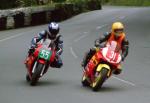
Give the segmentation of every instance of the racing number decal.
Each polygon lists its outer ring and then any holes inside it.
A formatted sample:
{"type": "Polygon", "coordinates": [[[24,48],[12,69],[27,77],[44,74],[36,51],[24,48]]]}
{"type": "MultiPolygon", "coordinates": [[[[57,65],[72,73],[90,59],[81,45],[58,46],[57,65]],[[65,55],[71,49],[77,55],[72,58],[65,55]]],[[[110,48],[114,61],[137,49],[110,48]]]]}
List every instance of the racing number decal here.
{"type": "Polygon", "coordinates": [[[41,50],[40,54],[39,55],[40,58],[43,58],[47,60],[50,58],[51,52],[47,50],[41,50]]]}
{"type": "Polygon", "coordinates": [[[108,50],[106,56],[110,61],[115,61],[116,63],[117,58],[116,57],[116,53],[114,51],[108,50]]]}

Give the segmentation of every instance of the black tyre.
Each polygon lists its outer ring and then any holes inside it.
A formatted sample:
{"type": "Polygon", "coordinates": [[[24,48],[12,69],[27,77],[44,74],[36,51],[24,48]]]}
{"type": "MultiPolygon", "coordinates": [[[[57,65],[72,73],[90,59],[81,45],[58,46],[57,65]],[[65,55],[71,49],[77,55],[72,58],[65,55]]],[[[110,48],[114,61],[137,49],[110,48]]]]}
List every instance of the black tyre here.
{"type": "Polygon", "coordinates": [[[86,76],[84,75],[83,74],[82,81],[81,82],[83,86],[89,86],[89,83],[86,76]]]}
{"type": "Polygon", "coordinates": [[[92,87],[93,91],[98,91],[101,87],[105,80],[107,79],[108,69],[103,67],[101,71],[99,72],[95,72],[97,73],[97,77],[95,78],[95,82],[92,83],[92,87]]]}
{"type": "Polygon", "coordinates": [[[30,78],[28,74],[26,74],[26,81],[29,82],[30,82],[30,78]]]}
{"type": "Polygon", "coordinates": [[[37,63],[35,70],[35,71],[32,75],[32,79],[30,83],[32,86],[36,85],[37,82],[39,78],[42,71],[44,65],[40,63],[37,63]]]}

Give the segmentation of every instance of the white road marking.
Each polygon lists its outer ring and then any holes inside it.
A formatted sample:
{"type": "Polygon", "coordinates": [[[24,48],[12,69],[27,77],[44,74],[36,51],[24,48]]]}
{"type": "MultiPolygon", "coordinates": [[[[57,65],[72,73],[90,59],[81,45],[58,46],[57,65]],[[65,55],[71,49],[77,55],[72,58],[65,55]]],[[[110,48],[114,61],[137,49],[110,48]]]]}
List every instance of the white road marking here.
{"type": "MultiPolygon", "coordinates": [[[[73,41],[76,42],[77,42],[82,39],[86,37],[88,32],[84,32],[84,34],[78,38],[73,41]]],[[[104,25],[96,27],[96,30],[98,30],[108,25],[109,24],[104,24],[104,25]]]]}
{"type": "Polygon", "coordinates": [[[1,42],[15,38],[24,34],[25,33],[19,33],[19,34],[8,37],[0,40],[0,42],[1,42]]]}
{"type": "Polygon", "coordinates": [[[72,46],[71,48],[70,46],[70,51],[72,55],[76,58],[78,58],[78,57],[73,50],[72,46]]]}
{"type": "Polygon", "coordinates": [[[118,18],[121,19],[121,20],[125,18],[125,16],[122,16],[118,18]]]}
{"type": "Polygon", "coordinates": [[[84,34],[87,34],[89,32],[84,32],[84,34]]]}
{"type": "Polygon", "coordinates": [[[135,84],[131,82],[124,80],[114,76],[112,76],[113,78],[125,83],[130,85],[135,86],[135,84]]]}
{"type": "Polygon", "coordinates": [[[88,35],[83,34],[85,35],[83,35],[78,38],[73,41],[76,42],[77,42],[83,38],[87,36],[88,35]]]}
{"type": "Polygon", "coordinates": [[[104,24],[104,25],[96,27],[96,30],[98,30],[108,25],[109,24],[104,24]]]}
{"type": "Polygon", "coordinates": [[[28,34],[28,33],[33,31],[34,30],[30,30],[32,31],[24,32],[11,36],[5,38],[0,40],[0,42],[4,42],[4,41],[12,39],[23,35],[26,33],[28,34]]]}

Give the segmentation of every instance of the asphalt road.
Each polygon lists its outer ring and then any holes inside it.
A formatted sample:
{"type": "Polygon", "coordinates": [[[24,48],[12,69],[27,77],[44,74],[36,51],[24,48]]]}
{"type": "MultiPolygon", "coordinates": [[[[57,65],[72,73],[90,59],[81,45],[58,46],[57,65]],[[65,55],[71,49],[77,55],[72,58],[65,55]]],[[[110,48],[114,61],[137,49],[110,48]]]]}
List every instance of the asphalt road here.
{"type": "Polygon", "coordinates": [[[60,69],[53,68],[52,70],[51,67],[45,76],[40,80],[37,86],[32,87],[26,82],[25,77],[26,71],[25,67],[23,63],[27,53],[27,50],[30,44],[31,38],[37,33],[47,27],[47,25],[38,26],[19,29],[14,30],[2,31],[0,33],[0,103],[92,103],[145,103],[149,103],[150,99],[150,54],[149,56],[150,50],[150,8],[124,7],[104,7],[104,9],[81,14],[70,19],[66,21],[60,23],[61,29],[60,33],[64,36],[64,51],[62,57],[64,62],[64,66],[60,69]],[[118,76],[112,76],[109,80],[105,82],[102,88],[99,92],[94,92],[89,88],[85,88],[81,86],[82,68],[79,66],[85,52],[94,45],[94,40],[105,32],[110,30],[111,24],[115,21],[120,21],[125,24],[126,34],[130,44],[129,54],[126,60],[123,64],[123,72],[118,76]]]}

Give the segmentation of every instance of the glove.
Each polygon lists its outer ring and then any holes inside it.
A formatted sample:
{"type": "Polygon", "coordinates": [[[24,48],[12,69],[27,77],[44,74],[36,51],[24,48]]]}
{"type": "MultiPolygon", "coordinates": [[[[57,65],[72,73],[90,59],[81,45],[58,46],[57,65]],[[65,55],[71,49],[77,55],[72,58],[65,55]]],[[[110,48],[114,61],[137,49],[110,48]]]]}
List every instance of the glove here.
{"type": "Polygon", "coordinates": [[[33,44],[32,43],[31,48],[36,48],[37,46],[37,44],[33,44]]]}
{"type": "Polygon", "coordinates": [[[28,49],[30,50],[28,52],[30,56],[35,50],[35,47],[31,46],[32,47],[28,49]]]}
{"type": "Polygon", "coordinates": [[[103,48],[104,46],[104,44],[101,44],[97,41],[95,41],[95,47],[103,48]]]}
{"type": "Polygon", "coordinates": [[[97,41],[95,41],[95,47],[99,47],[100,45],[101,44],[97,41]]]}

